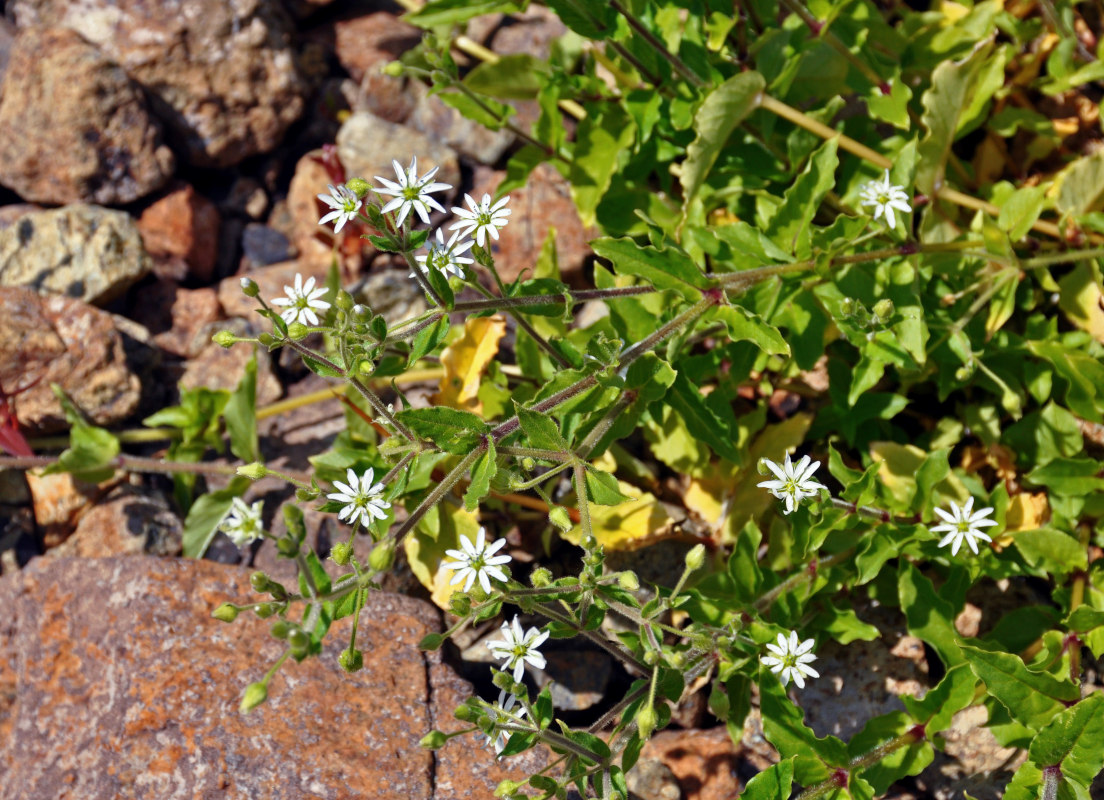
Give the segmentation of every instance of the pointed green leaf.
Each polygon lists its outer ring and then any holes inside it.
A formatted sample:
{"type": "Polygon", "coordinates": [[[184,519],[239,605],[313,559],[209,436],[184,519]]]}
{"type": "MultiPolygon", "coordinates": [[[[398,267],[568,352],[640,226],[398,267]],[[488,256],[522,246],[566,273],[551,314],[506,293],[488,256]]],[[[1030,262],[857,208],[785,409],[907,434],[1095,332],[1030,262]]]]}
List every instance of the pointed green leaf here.
{"type": "Polygon", "coordinates": [[[490,483],[497,472],[496,454],[493,440],[489,436],[487,440],[488,448],[476,461],[471,470],[471,481],[468,488],[464,494],[464,500],[465,508],[470,511],[475,509],[479,503],[490,491],[490,483]]]}
{"type": "Polygon", "coordinates": [[[1030,671],[1016,654],[985,650],[962,644],[961,650],[974,673],[984,682],[989,693],[1003,704],[1015,720],[1037,731],[1044,727],[1069,704],[1080,699],[1080,692],[1075,685],[1067,681],[1060,681],[1048,674],[1030,671]]]}
{"type": "Polygon", "coordinates": [[[475,414],[442,406],[418,409],[410,409],[399,412],[396,417],[416,434],[429,440],[446,452],[463,455],[470,453],[479,443],[488,431],[488,425],[475,414]]]}
{"type": "Polygon", "coordinates": [[[932,583],[910,563],[902,560],[898,578],[898,590],[902,609],[905,613],[908,631],[929,644],[935,649],[946,666],[950,667],[962,662],[963,656],[957,643],[958,635],[952,622],[956,614],[952,604],[937,594],[932,583]]]}
{"type": "Polygon", "coordinates": [[[753,342],[766,353],[772,355],[790,355],[790,349],[778,329],[764,321],[760,316],[742,306],[724,305],[713,308],[705,315],[705,319],[714,319],[724,324],[730,338],[734,341],[744,340],[753,342]]]}
{"type": "Polygon", "coordinates": [[[633,143],[636,131],[636,123],[621,106],[613,103],[608,103],[601,107],[590,107],[587,115],[579,124],[575,139],[576,143],[569,174],[572,195],[578,209],[580,221],[587,227],[596,225],[596,209],[609,188],[612,178],[618,167],[620,154],[633,143]]]}
{"type": "Polygon", "coordinates": [[[641,247],[629,238],[602,238],[591,243],[592,248],[597,255],[612,262],[616,271],[620,274],[641,277],[657,288],[677,291],[687,300],[696,300],[701,294],[695,290],[709,288],[709,282],[686,253],[672,246],[660,251],[653,246],[641,247]]]}

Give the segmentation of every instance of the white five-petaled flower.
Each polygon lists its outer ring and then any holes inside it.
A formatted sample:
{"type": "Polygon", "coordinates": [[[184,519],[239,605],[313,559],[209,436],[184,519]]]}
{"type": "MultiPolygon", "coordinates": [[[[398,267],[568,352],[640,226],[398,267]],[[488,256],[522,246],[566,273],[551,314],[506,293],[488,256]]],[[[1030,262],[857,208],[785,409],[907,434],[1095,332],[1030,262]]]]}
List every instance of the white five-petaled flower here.
{"type": "Polygon", "coordinates": [[[768,459],[762,459],[765,464],[778,479],[759,482],[758,487],[767,489],[777,498],[785,501],[785,514],[791,514],[803,498],[816,496],[818,491],[827,488],[811,478],[820,465],[820,461],[812,462],[807,454],[795,466],[787,453],[782,466],[768,459]]]}
{"type": "Polygon", "coordinates": [[[294,282],[294,286],[285,285],[284,289],[287,297],[273,299],[272,303],[277,306],[287,306],[286,310],[281,313],[281,318],[288,324],[298,322],[303,324],[318,325],[320,320],[315,311],[324,311],[330,307],[330,303],[320,299],[328,290],[324,287],[315,288],[315,278],[310,276],[304,284],[301,274],[297,273],[294,282]]]}
{"type": "Polygon", "coordinates": [[[505,690],[501,690],[497,703],[493,704],[492,712],[494,716],[495,728],[495,735],[493,739],[489,735],[483,734],[484,742],[493,744],[497,756],[501,754],[510,738],[511,732],[503,729],[502,725],[514,722],[527,714],[527,710],[523,705],[518,705],[518,697],[512,694],[507,694],[505,690]],[[516,710],[515,705],[519,706],[516,710]]]}
{"type": "Polygon", "coordinates": [[[485,544],[485,529],[480,527],[474,544],[466,537],[460,537],[461,550],[454,549],[446,550],[446,554],[456,560],[442,563],[443,567],[453,571],[454,576],[449,585],[464,582],[463,591],[470,591],[476,579],[487,594],[491,591],[490,578],[505,582],[508,577],[499,567],[511,561],[510,555],[493,555],[505,545],[507,540],[500,538],[489,545],[485,544]]]}
{"type": "MultiPolygon", "coordinates": [[[[462,279],[464,275],[464,269],[462,265],[473,263],[473,259],[462,255],[475,244],[470,240],[457,241],[461,235],[459,231],[453,233],[446,244],[442,231],[439,227],[436,232],[436,242],[427,239],[427,254],[415,257],[423,272],[427,272],[430,267],[438,270],[447,276],[452,275],[462,279]]],[[[410,277],[414,277],[414,273],[410,273],[410,277]]]]}
{"type": "Polygon", "coordinates": [[[511,623],[503,623],[501,629],[502,639],[488,642],[487,644],[493,656],[505,660],[504,668],[513,670],[514,681],[522,681],[526,662],[538,669],[543,669],[546,665],[546,660],[536,649],[550,636],[547,631],[541,632],[535,627],[531,627],[523,633],[518,616],[515,615],[511,623]]]}
{"type": "Polygon", "coordinates": [[[797,631],[791,631],[787,639],[786,634],[778,633],[777,644],[767,644],[766,648],[772,655],[761,657],[761,662],[770,668],[771,672],[779,675],[782,685],[786,686],[791,679],[800,688],[804,688],[806,676],[817,678],[820,674],[808,664],[817,658],[811,652],[815,643],[812,638],[799,643],[797,631]]]}
{"type": "Polygon", "coordinates": [[[889,178],[889,170],[886,168],[883,180],[869,181],[861,190],[861,205],[865,206],[870,205],[874,206],[873,219],[877,220],[884,214],[887,223],[890,228],[895,227],[894,209],[906,214],[912,210],[909,204],[910,197],[901,186],[891,184],[889,178]]]}
{"type": "Polygon", "coordinates": [[[970,497],[961,508],[952,500],[950,513],[938,508],[933,510],[946,523],[930,528],[932,533],[948,533],[938,543],[939,548],[950,544],[952,556],[956,555],[964,540],[975,555],[979,552],[977,541],[992,542],[991,538],[981,528],[999,524],[994,520],[986,518],[995,510],[991,507],[982,508],[971,514],[974,498],[970,497]]]}
{"type": "Polygon", "coordinates": [[[365,525],[370,524],[373,517],[377,519],[386,518],[385,510],[392,505],[380,498],[385,486],[381,483],[374,483],[374,469],[368,468],[359,479],[353,469],[349,468],[347,472],[348,484],[334,480],[334,486],[340,491],[326,495],[328,499],[346,504],[338,514],[339,518],[353,525],[359,515],[365,525]]]}
{"type": "Polygon", "coordinates": [[[336,186],[329,184],[330,195],[318,194],[317,198],[328,205],[332,210],[320,219],[319,224],[324,224],[333,220],[337,220],[334,227],[335,233],[340,231],[345,224],[355,219],[362,204],[361,199],[350,189],[344,185],[336,186]]]}
{"type": "Polygon", "coordinates": [[[465,194],[465,199],[470,209],[454,207],[451,211],[460,219],[449,227],[453,230],[459,229],[460,233],[472,235],[480,247],[484,247],[487,234],[495,240],[499,239],[499,229],[506,225],[511,211],[505,207],[510,198],[506,196],[491,205],[491,195],[484,194],[481,203],[477,204],[470,195],[465,194]]]}
{"type": "Polygon", "coordinates": [[[261,521],[263,501],[258,501],[249,506],[238,497],[233,497],[231,507],[219,525],[219,529],[227,535],[237,547],[242,547],[259,538],[263,535],[263,527],[261,521]]]}
{"type": "Polygon", "coordinates": [[[392,160],[398,183],[376,175],[376,180],[381,182],[385,188],[375,190],[379,194],[393,197],[381,209],[382,214],[399,209],[396,224],[401,226],[412,209],[425,225],[429,223],[429,208],[444,212],[444,208],[429,195],[433,192],[451,189],[451,185],[432,181],[440,167],[434,167],[419,178],[417,174],[417,162],[416,156],[411,159],[409,166],[405,172],[397,160],[392,160]]]}

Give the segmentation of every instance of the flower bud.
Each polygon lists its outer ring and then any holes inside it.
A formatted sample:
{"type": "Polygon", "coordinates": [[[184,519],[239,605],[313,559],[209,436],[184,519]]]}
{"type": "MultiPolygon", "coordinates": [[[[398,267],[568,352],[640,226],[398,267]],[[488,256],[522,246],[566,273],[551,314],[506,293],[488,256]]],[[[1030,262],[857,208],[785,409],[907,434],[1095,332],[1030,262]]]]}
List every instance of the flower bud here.
{"type": "Polygon", "coordinates": [[[250,577],[250,582],[253,589],[258,592],[267,592],[269,585],[269,577],[262,571],[254,571],[250,577]]]}
{"type": "Polygon", "coordinates": [[[382,73],[390,77],[401,77],[403,72],[404,67],[402,63],[396,60],[397,61],[391,61],[385,64],[382,69],[382,73]]]}
{"type": "Polygon", "coordinates": [[[621,589],[631,592],[637,591],[640,587],[639,579],[635,573],[631,571],[626,571],[618,574],[618,583],[621,589]]]}
{"type": "Polygon", "coordinates": [[[535,460],[529,456],[524,456],[521,461],[521,465],[524,470],[528,472],[532,471],[535,467],[535,460]]]}
{"type": "Polygon", "coordinates": [[[301,502],[310,502],[318,498],[320,494],[320,492],[316,490],[308,488],[301,487],[296,489],[295,497],[301,502]]]}
{"type": "Polygon", "coordinates": [[[240,339],[228,330],[222,330],[214,334],[212,339],[215,343],[224,348],[230,348],[240,339]]]}
{"type": "Polygon", "coordinates": [[[262,603],[254,607],[254,612],[260,619],[265,619],[275,614],[278,609],[277,603],[262,603]]]}
{"type": "Polygon", "coordinates": [[[278,619],[270,626],[270,633],[274,638],[282,640],[287,639],[292,629],[290,623],[282,619],[278,619]]]}
{"type": "Polygon", "coordinates": [[[346,187],[354,193],[359,199],[363,199],[367,195],[371,188],[370,184],[365,180],[361,178],[352,178],[345,183],[346,187]]]}
{"type": "Polygon", "coordinates": [[[221,621],[229,623],[234,621],[237,617],[239,612],[238,608],[232,604],[228,603],[222,603],[212,614],[213,617],[221,621]]]}
{"type": "Polygon", "coordinates": [[[348,312],[354,307],[355,303],[351,294],[344,290],[338,290],[334,303],[336,307],[343,311],[348,312]]]}
{"type": "Polygon", "coordinates": [[[420,741],[420,746],[426,749],[436,750],[444,746],[450,738],[444,733],[438,730],[434,730],[424,736],[420,741]]]}
{"type": "Polygon", "coordinates": [[[880,320],[885,321],[892,317],[895,312],[895,306],[892,300],[888,298],[884,298],[873,305],[873,312],[880,320]]]}
{"type": "Polygon", "coordinates": [[[351,313],[358,322],[365,323],[369,322],[372,316],[372,312],[370,308],[363,304],[357,304],[353,306],[351,313]]]}
{"type": "Polygon", "coordinates": [[[568,510],[564,507],[560,506],[553,506],[549,512],[549,519],[556,527],[565,532],[571,529],[572,524],[568,510]]]}
{"type": "Polygon", "coordinates": [[[699,543],[692,548],[685,556],[685,565],[688,570],[693,571],[701,568],[704,563],[705,555],[705,544],[699,543]]]}
{"type": "Polygon", "coordinates": [[[259,462],[255,462],[238,467],[235,473],[249,478],[252,480],[258,480],[267,476],[268,471],[265,465],[259,462]]]}
{"type": "Polygon", "coordinates": [[[270,334],[266,332],[263,332],[258,335],[257,339],[260,344],[265,347],[271,347],[275,343],[276,339],[270,334]]]}
{"type": "Polygon", "coordinates": [[[363,656],[361,650],[351,649],[347,649],[342,651],[339,657],[339,664],[346,672],[353,673],[358,671],[363,668],[363,656]]]}
{"type": "MultiPolygon", "coordinates": [[[[502,780],[498,785],[494,793],[494,797],[503,797],[513,794],[519,790],[521,784],[511,780],[502,780]]],[[[395,64],[400,62],[391,62],[395,64]]]]}
{"type": "Polygon", "coordinates": [[[639,733],[642,740],[647,740],[655,730],[657,722],[657,716],[654,707],[652,703],[647,703],[640,708],[636,716],[636,720],[639,733]]]}
{"type": "Polygon", "coordinates": [[[257,682],[247,686],[242,698],[240,706],[240,711],[246,713],[265,702],[267,698],[267,688],[265,683],[257,682]]]}
{"type": "Polygon", "coordinates": [[[294,540],[286,536],[277,540],[276,546],[279,555],[286,558],[295,558],[299,551],[299,544],[294,540]]]}
{"type": "Polygon", "coordinates": [[[475,717],[475,712],[469,705],[465,704],[457,707],[454,711],[454,716],[457,720],[465,722],[471,722],[475,717]]]}
{"type": "Polygon", "coordinates": [[[287,639],[289,648],[294,656],[304,655],[308,650],[310,646],[310,637],[302,630],[297,628],[290,631],[287,639]]]}
{"type": "Polygon", "coordinates": [[[330,559],[340,566],[344,566],[348,564],[353,554],[353,546],[347,542],[340,542],[331,547],[330,559]]]}
{"type": "Polygon", "coordinates": [[[660,661],[660,653],[655,650],[649,649],[644,651],[643,658],[644,663],[649,666],[654,666],[660,661]]]}
{"type": "Polygon", "coordinates": [[[309,333],[308,327],[298,322],[294,322],[288,325],[288,336],[291,340],[298,341],[304,339],[309,333]]]}
{"type": "Polygon", "coordinates": [[[471,598],[465,593],[455,592],[450,597],[449,605],[451,613],[458,617],[465,617],[470,613],[471,607],[471,598]]]}
{"type": "Polygon", "coordinates": [[[536,588],[542,588],[550,585],[553,578],[552,574],[547,568],[536,568],[531,573],[530,578],[532,586],[536,588]]]}
{"type": "Polygon", "coordinates": [[[395,550],[394,540],[390,539],[386,539],[376,545],[369,556],[369,565],[374,571],[382,572],[390,569],[394,562],[395,550]]]}
{"type": "Polygon", "coordinates": [[[258,296],[260,290],[258,284],[252,279],[248,277],[242,277],[240,280],[241,289],[244,295],[248,297],[254,298],[258,296]]]}

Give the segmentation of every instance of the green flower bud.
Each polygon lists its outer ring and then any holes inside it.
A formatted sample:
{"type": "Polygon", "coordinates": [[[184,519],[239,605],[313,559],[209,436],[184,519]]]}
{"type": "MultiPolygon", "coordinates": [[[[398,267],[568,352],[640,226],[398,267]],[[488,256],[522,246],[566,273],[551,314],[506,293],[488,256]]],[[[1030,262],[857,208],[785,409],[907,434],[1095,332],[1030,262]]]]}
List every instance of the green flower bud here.
{"type": "Polygon", "coordinates": [[[626,571],[618,574],[618,583],[621,589],[631,592],[637,591],[640,587],[639,579],[635,573],[631,571],[626,571]]]}
{"type": "Polygon", "coordinates": [[[545,568],[538,568],[533,570],[530,576],[531,583],[533,587],[538,588],[546,587],[552,584],[553,577],[552,572],[545,568]]]}
{"type": "Polygon", "coordinates": [[[404,67],[400,61],[391,61],[384,65],[382,69],[382,73],[390,77],[401,77],[403,73],[404,67]]]}
{"type": "Polygon", "coordinates": [[[267,687],[263,682],[253,683],[246,687],[240,706],[240,711],[246,713],[265,702],[267,698],[267,687]]]}
{"type": "Polygon", "coordinates": [[[348,312],[354,307],[355,302],[351,294],[344,290],[339,290],[337,293],[334,304],[342,311],[348,312]]]}
{"type": "Polygon", "coordinates": [[[237,617],[239,612],[238,608],[232,604],[228,603],[223,603],[213,612],[212,616],[221,621],[229,623],[234,621],[237,617]]]}
{"type": "Polygon", "coordinates": [[[319,491],[312,489],[300,487],[296,489],[295,495],[297,500],[301,502],[309,502],[318,498],[320,494],[319,491]]]}
{"type": "Polygon", "coordinates": [[[887,320],[893,316],[895,312],[895,306],[892,300],[888,298],[884,298],[873,305],[873,314],[882,321],[887,320]]]}
{"type": "Polygon", "coordinates": [[[271,347],[276,341],[272,335],[266,332],[262,332],[257,337],[259,344],[265,347],[271,347]]]}
{"type": "Polygon", "coordinates": [[[369,322],[373,315],[371,309],[367,305],[361,304],[355,304],[352,309],[352,314],[357,321],[363,323],[369,322]]]}
{"type": "Polygon", "coordinates": [[[426,749],[436,750],[444,746],[447,742],[449,738],[446,734],[438,730],[434,730],[424,736],[420,741],[420,746],[426,749]]]}
{"type": "Polygon", "coordinates": [[[476,713],[469,705],[465,704],[457,707],[454,711],[454,716],[457,720],[465,722],[470,722],[474,720],[476,713]]]}
{"type": "Polygon", "coordinates": [[[258,284],[252,279],[248,277],[242,277],[240,280],[241,289],[244,295],[248,297],[254,298],[258,296],[260,291],[258,284]]]}
{"type": "Polygon", "coordinates": [[[391,568],[394,562],[395,552],[395,544],[393,539],[386,539],[376,545],[370,554],[368,559],[370,568],[381,573],[391,568]]]}
{"type": "Polygon", "coordinates": [[[279,555],[286,558],[295,558],[299,551],[299,545],[295,540],[285,536],[277,540],[276,546],[279,555]]]}
{"type": "Polygon", "coordinates": [[[266,619],[276,613],[278,609],[277,603],[263,603],[254,607],[254,612],[260,619],[266,619]]]}
{"type": "Polygon", "coordinates": [[[226,330],[216,332],[212,338],[214,342],[224,348],[230,348],[240,339],[231,332],[226,330]]]}
{"type": "Polygon", "coordinates": [[[253,589],[258,592],[265,592],[268,590],[269,582],[268,576],[262,571],[256,571],[251,574],[250,578],[250,582],[253,589]]]}
{"type": "Polygon", "coordinates": [[[370,184],[365,180],[361,178],[352,178],[345,183],[346,187],[353,192],[354,192],[359,199],[363,199],[367,195],[371,188],[370,184]]]}
{"type": "Polygon", "coordinates": [[[267,590],[275,600],[282,601],[287,600],[288,596],[288,593],[286,589],[282,584],[270,580],[268,585],[267,590]]]}
{"type": "Polygon", "coordinates": [[[669,654],[668,658],[668,662],[673,668],[680,669],[686,664],[686,658],[684,653],[680,651],[676,651],[669,654]]]}
{"type": "Polygon", "coordinates": [[[549,512],[549,519],[556,527],[565,532],[571,529],[572,523],[568,510],[564,507],[560,506],[553,506],[549,512]]]}
{"type": "Polygon", "coordinates": [[[270,633],[274,638],[282,640],[287,639],[292,629],[290,623],[282,619],[276,619],[270,627],[270,633]]]}
{"type": "Polygon", "coordinates": [[[290,649],[293,655],[301,655],[306,653],[310,646],[310,637],[302,630],[297,628],[290,631],[287,640],[290,649]]]}
{"type": "Polygon", "coordinates": [[[298,322],[294,322],[288,325],[288,336],[291,340],[298,341],[304,339],[309,333],[308,327],[298,322]]]}
{"type": "Polygon", "coordinates": [[[465,617],[470,613],[471,607],[471,598],[465,593],[456,592],[451,595],[450,600],[450,612],[458,617],[465,617]]]}
{"type": "Polygon", "coordinates": [[[348,564],[353,555],[353,546],[347,542],[339,542],[332,547],[330,555],[330,559],[340,566],[344,566],[348,564]]]}
{"type": "Polygon", "coordinates": [[[526,471],[532,471],[535,467],[535,461],[531,456],[526,456],[522,458],[521,463],[522,468],[526,471]]]}
{"type": "Polygon", "coordinates": [[[338,659],[341,667],[347,672],[354,673],[363,668],[363,656],[361,651],[354,649],[346,649],[341,652],[338,659]]]}
{"type": "Polygon", "coordinates": [[[657,722],[657,716],[654,707],[650,702],[641,707],[637,713],[636,720],[639,733],[642,740],[647,740],[655,730],[657,722]]]}
{"type": "Polygon", "coordinates": [[[498,785],[494,793],[494,797],[504,797],[513,794],[519,790],[521,784],[511,780],[502,780],[498,785]]]}
{"type": "Polygon", "coordinates": [[[374,363],[369,359],[362,359],[357,363],[356,368],[358,373],[365,376],[370,376],[374,373],[376,368],[374,363]]]}
{"type": "Polygon", "coordinates": [[[268,471],[265,465],[259,462],[255,462],[238,467],[235,473],[249,478],[252,480],[258,480],[267,476],[268,471]]]}
{"type": "Polygon", "coordinates": [[[649,649],[644,651],[643,656],[643,660],[647,666],[654,666],[660,661],[660,652],[649,649]]]}
{"type": "Polygon", "coordinates": [[[691,571],[700,569],[704,563],[705,555],[705,548],[704,544],[700,543],[696,545],[686,554],[685,559],[686,568],[691,571]]]}

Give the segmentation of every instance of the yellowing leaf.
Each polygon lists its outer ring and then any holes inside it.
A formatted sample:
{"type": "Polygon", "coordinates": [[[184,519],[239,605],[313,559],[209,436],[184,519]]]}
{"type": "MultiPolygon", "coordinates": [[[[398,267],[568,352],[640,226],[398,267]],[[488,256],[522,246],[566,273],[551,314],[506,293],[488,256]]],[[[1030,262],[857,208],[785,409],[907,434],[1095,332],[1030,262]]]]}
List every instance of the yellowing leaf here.
{"type": "Polygon", "coordinates": [[[460,549],[460,537],[466,538],[474,543],[480,526],[476,514],[461,507],[445,502],[431,509],[404,541],[404,547],[411,570],[421,583],[430,591],[433,602],[443,609],[448,609],[452,594],[462,588],[462,584],[450,586],[453,575],[452,571],[441,567],[441,562],[451,560],[444,552],[449,549],[460,549]]]}
{"type": "Polygon", "coordinates": [[[1011,532],[1022,530],[1034,530],[1044,527],[1050,516],[1050,511],[1047,496],[1045,492],[1036,494],[1022,493],[1014,496],[1011,500],[1005,516],[1005,530],[1011,532]]]}
{"type": "Polygon", "coordinates": [[[1082,261],[1058,282],[1060,288],[1059,305],[1073,324],[1087,331],[1099,342],[1104,343],[1104,292],[1100,273],[1095,265],[1082,261]]]}
{"type": "Polygon", "coordinates": [[[499,343],[505,334],[506,326],[505,318],[499,314],[491,317],[470,318],[465,322],[463,334],[449,345],[442,353],[441,362],[445,372],[440,381],[439,390],[431,399],[436,404],[482,414],[482,404],[478,396],[480,381],[489,363],[497,354],[499,343]]]}
{"type": "MultiPolygon", "coordinates": [[[[916,490],[915,476],[926,456],[925,451],[913,445],[905,445],[886,441],[870,443],[870,451],[873,458],[881,462],[878,475],[882,483],[898,500],[905,502],[911,499],[916,490]]],[[[943,505],[950,499],[962,504],[971,496],[959,477],[952,473],[934,486],[934,492],[941,496],[943,505]]]]}
{"type": "MultiPolygon", "coordinates": [[[[671,531],[673,521],[663,506],[655,496],[622,481],[617,481],[620,492],[636,499],[614,506],[588,505],[593,533],[599,544],[609,551],[633,550],[663,538],[671,531]]],[[[577,525],[563,534],[563,538],[577,545],[581,542],[583,534],[582,525],[577,525]]]]}

